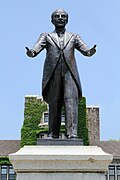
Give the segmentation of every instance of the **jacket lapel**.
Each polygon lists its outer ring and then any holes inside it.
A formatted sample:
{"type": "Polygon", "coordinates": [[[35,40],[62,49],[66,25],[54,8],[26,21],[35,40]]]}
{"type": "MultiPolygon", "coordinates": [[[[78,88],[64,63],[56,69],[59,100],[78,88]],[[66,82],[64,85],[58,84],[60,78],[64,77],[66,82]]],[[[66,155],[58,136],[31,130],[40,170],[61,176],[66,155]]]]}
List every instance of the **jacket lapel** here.
{"type": "MultiPolygon", "coordinates": [[[[60,48],[58,36],[56,32],[53,32],[48,34],[51,38],[54,43],[60,48]]],[[[64,36],[64,48],[63,49],[66,47],[70,40],[73,34],[71,33],[69,33],[65,31],[64,36]]]]}
{"type": "Polygon", "coordinates": [[[69,42],[71,38],[73,35],[72,33],[67,33],[69,32],[65,31],[64,38],[64,50],[65,48],[69,42]]]}
{"type": "Polygon", "coordinates": [[[48,34],[51,38],[54,43],[59,47],[59,41],[58,36],[56,32],[53,32],[48,34]]]}

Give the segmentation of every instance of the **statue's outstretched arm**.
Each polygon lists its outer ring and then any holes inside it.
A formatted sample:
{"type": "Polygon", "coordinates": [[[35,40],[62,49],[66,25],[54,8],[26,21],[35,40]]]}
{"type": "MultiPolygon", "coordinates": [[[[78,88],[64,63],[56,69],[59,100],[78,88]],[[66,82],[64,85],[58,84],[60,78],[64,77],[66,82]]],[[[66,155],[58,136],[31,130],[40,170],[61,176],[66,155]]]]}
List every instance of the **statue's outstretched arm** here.
{"type": "Polygon", "coordinates": [[[76,37],[76,49],[82,53],[84,55],[90,57],[94,54],[95,54],[96,50],[96,45],[94,45],[91,49],[87,46],[86,42],[85,44],[84,42],[78,34],[76,37]]]}
{"type": "Polygon", "coordinates": [[[27,52],[25,53],[30,57],[34,57],[38,55],[45,47],[46,49],[46,43],[47,43],[46,39],[47,33],[42,33],[35,44],[34,45],[32,49],[28,49],[30,48],[26,47],[27,52]]]}

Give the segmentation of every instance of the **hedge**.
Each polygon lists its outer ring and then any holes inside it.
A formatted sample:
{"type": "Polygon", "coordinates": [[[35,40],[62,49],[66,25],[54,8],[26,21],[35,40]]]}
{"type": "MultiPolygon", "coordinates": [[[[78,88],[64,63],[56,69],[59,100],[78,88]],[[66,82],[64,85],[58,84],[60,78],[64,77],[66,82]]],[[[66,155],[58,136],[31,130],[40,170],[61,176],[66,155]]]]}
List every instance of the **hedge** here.
{"type": "Polygon", "coordinates": [[[8,157],[0,157],[0,165],[11,165],[11,164],[8,157]]]}

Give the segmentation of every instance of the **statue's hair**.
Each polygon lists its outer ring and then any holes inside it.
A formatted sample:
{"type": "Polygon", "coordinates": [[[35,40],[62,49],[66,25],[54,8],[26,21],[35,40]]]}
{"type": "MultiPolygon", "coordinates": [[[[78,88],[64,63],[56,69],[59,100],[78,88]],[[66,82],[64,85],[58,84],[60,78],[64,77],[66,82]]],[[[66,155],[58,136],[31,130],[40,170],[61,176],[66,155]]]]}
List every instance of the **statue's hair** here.
{"type": "Polygon", "coordinates": [[[53,21],[54,16],[57,12],[61,11],[65,13],[68,21],[68,14],[65,10],[58,8],[60,9],[57,9],[54,11],[53,12],[51,15],[51,20],[53,21]]]}

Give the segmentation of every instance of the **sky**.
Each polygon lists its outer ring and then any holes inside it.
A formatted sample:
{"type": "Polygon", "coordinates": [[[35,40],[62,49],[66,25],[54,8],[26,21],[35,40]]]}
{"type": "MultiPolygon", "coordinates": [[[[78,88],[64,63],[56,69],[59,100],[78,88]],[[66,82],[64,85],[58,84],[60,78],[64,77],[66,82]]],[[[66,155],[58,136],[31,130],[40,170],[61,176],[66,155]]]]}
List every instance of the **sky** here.
{"type": "Polygon", "coordinates": [[[100,140],[120,139],[120,60],[120,0],[98,0],[100,1],[92,0],[46,0],[42,1],[38,0],[1,0],[0,3],[0,78],[0,139],[20,139],[21,129],[24,119],[24,104],[26,95],[41,95],[41,89],[42,75],[45,56],[45,51],[42,51],[37,57],[33,58],[27,57],[25,48],[27,45],[30,49],[37,40],[40,34],[44,32],[50,32],[54,30],[54,27],[51,23],[51,14],[56,8],[61,8],[67,11],[69,15],[69,20],[66,27],[67,31],[79,34],[89,47],[93,47],[94,44],[97,44],[97,51],[95,55],[89,58],[84,56],[77,51],[75,52],[77,64],[81,81],[84,96],[86,96],[87,106],[99,106],[100,110],[100,140]]]}

